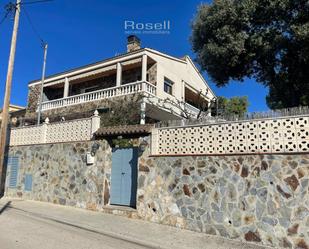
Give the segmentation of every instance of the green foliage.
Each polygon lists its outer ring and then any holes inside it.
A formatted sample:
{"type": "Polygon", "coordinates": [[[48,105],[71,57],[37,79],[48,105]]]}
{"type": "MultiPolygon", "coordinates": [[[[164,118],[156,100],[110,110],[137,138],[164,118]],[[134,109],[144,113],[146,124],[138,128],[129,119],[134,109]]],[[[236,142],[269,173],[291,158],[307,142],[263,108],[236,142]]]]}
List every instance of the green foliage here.
{"type": "Polygon", "coordinates": [[[101,126],[109,126],[126,125],[130,125],[139,124],[140,120],[140,105],[142,96],[138,95],[130,95],[122,98],[118,98],[110,100],[108,104],[108,110],[106,113],[102,113],[100,114],[101,118],[101,126]]]}
{"type": "Polygon", "coordinates": [[[121,148],[127,148],[134,147],[136,145],[134,141],[135,140],[130,139],[120,138],[115,138],[117,139],[112,139],[112,147],[121,148]]]}
{"type": "Polygon", "coordinates": [[[192,26],[192,34],[191,38],[193,49],[197,54],[197,60],[203,70],[207,71],[217,86],[224,86],[231,80],[242,80],[246,77],[252,77],[269,88],[269,93],[267,97],[267,102],[270,108],[283,108],[309,104],[309,0],[214,0],[212,4],[204,4],[200,6],[192,26]]]}
{"type": "Polygon", "coordinates": [[[226,98],[221,96],[222,97],[218,97],[218,112],[217,114],[215,109],[214,112],[216,115],[223,116],[232,116],[236,115],[238,117],[242,117],[247,113],[247,109],[249,104],[247,96],[237,97],[233,97],[229,99],[226,98]]]}

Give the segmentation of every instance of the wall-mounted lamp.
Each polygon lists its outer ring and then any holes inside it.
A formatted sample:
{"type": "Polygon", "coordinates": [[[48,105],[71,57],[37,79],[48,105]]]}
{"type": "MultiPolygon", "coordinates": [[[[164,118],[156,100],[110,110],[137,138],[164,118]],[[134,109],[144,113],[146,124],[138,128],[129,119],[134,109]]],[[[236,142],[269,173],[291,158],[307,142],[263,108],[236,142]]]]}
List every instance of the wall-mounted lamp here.
{"type": "Polygon", "coordinates": [[[144,139],[140,142],[139,149],[142,153],[143,152],[145,151],[148,145],[148,142],[144,139]]]}
{"type": "Polygon", "coordinates": [[[95,156],[96,153],[100,146],[100,144],[96,142],[94,143],[93,144],[91,148],[91,156],[95,156]]]}

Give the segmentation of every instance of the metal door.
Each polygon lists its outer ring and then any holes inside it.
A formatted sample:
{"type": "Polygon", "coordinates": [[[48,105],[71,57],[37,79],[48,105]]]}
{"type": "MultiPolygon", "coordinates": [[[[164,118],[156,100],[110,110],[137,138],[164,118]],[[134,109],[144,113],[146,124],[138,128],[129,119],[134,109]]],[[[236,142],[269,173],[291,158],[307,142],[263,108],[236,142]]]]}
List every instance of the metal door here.
{"type": "Polygon", "coordinates": [[[112,163],[111,186],[111,204],[135,207],[136,203],[137,176],[137,162],[138,154],[137,148],[119,148],[113,149],[112,156],[112,163]]]}

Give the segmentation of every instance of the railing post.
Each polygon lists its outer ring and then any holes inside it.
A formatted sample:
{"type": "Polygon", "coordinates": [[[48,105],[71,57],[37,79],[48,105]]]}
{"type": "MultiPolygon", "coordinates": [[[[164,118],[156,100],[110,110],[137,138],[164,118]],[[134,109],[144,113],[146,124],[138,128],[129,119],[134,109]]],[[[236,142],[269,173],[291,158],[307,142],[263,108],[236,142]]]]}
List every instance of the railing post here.
{"type": "Polygon", "coordinates": [[[95,110],[94,114],[91,119],[91,133],[92,137],[93,135],[100,127],[100,118],[99,114],[97,110],[95,110]]]}
{"type": "Polygon", "coordinates": [[[44,122],[42,126],[42,134],[41,143],[43,143],[43,144],[47,142],[47,131],[49,123],[49,118],[47,117],[44,122]]]}
{"type": "Polygon", "coordinates": [[[146,92],[146,82],[142,82],[141,85],[141,90],[142,92],[146,92]]]}

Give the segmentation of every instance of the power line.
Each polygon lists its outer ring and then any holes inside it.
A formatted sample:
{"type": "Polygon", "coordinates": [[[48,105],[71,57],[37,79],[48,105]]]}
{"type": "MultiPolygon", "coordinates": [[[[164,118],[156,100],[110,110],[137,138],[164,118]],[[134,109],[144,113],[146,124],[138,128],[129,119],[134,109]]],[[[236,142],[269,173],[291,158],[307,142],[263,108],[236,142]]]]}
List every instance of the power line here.
{"type": "Polygon", "coordinates": [[[3,18],[1,19],[0,24],[1,25],[5,20],[12,12],[16,11],[16,4],[14,4],[10,2],[11,3],[6,4],[4,8],[5,8],[6,11],[3,18]]]}
{"type": "Polygon", "coordinates": [[[26,2],[22,2],[21,5],[30,4],[40,3],[45,2],[49,2],[54,0],[38,0],[36,1],[26,2]]]}
{"type": "Polygon", "coordinates": [[[29,23],[33,31],[39,40],[40,40],[42,47],[44,47],[46,43],[45,42],[40,35],[38,31],[34,25],[30,17],[30,16],[27,11],[25,7],[21,6],[29,23]]]}

